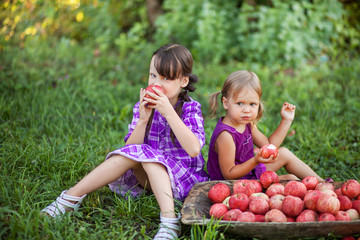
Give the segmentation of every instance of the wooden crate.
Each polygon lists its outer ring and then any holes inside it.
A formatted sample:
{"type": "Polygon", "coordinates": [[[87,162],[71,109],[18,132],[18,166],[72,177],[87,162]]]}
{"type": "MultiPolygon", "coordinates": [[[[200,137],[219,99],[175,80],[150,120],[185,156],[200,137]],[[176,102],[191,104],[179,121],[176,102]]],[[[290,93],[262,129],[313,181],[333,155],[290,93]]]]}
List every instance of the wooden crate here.
{"type": "MultiPolygon", "coordinates": [[[[209,210],[212,204],[208,198],[207,194],[210,188],[217,183],[221,182],[227,184],[231,189],[236,180],[230,181],[210,181],[197,184],[193,187],[188,196],[185,200],[181,211],[182,215],[182,223],[188,225],[206,225],[210,223],[219,224],[224,231],[241,236],[268,239],[287,239],[303,237],[323,237],[327,236],[331,233],[335,235],[344,236],[352,235],[360,233],[360,220],[348,222],[344,221],[328,222],[309,222],[295,223],[291,222],[287,223],[265,222],[243,222],[216,220],[210,220],[209,210]]],[[[340,182],[334,182],[333,184],[335,189],[341,187],[342,183],[340,182]]],[[[280,183],[284,184],[288,181],[281,181],[280,183]]]]}

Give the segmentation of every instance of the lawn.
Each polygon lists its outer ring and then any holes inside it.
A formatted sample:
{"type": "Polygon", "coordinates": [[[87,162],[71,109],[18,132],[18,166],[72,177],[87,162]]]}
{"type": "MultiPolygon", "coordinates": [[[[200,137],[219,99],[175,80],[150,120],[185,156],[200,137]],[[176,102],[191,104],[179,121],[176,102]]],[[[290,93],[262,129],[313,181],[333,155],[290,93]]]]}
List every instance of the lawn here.
{"type": "MultiPolygon", "coordinates": [[[[108,152],[124,145],[123,139],[132,116],[132,108],[138,99],[139,88],[146,86],[151,53],[156,48],[151,45],[140,54],[131,54],[121,61],[116,51],[98,52],[90,45],[75,43],[64,38],[56,42],[45,42],[35,38],[24,48],[5,45],[0,60],[0,221],[0,239],[150,239],[156,233],[159,222],[159,210],[154,195],[144,195],[137,199],[119,197],[105,187],[87,196],[79,212],[68,214],[60,221],[39,216],[39,211],[57,197],[61,192],[74,184],[101,162],[108,152]]],[[[208,145],[212,131],[221,113],[214,119],[209,118],[207,99],[209,94],[220,89],[226,76],[235,70],[246,69],[256,72],[262,81],[264,101],[266,112],[258,127],[269,136],[280,121],[280,109],[283,102],[288,101],[297,105],[296,116],[291,129],[295,131],[295,135],[287,137],[283,144],[309,165],[322,177],[330,177],[336,181],[343,181],[351,178],[360,180],[360,120],[360,60],[358,55],[308,63],[297,69],[270,68],[256,64],[236,62],[214,65],[195,61],[194,72],[201,78],[193,97],[201,103],[205,121],[207,144],[201,152],[207,160],[208,145]]],[[[206,239],[240,239],[222,232],[216,226],[192,227],[183,225],[181,239],[200,239],[206,234],[206,239]]],[[[340,236],[329,235],[326,239],[335,239],[340,236]]]]}

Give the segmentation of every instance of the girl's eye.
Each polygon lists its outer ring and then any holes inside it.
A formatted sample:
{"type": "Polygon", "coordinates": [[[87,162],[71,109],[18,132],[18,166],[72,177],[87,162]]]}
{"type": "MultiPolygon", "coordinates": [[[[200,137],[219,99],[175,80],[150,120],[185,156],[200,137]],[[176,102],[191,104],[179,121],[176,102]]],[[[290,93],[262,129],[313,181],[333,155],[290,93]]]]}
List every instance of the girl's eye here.
{"type": "Polygon", "coordinates": [[[249,104],[252,106],[256,106],[258,104],[254,103],[249,104]]]}
{"type": "Polygon", "coordinates": [[[242,106],[244,104],[242,102],[238,102],[237,105],[242,106]]]}
{"type": "Polygon", "coordinates": [[[151,73],[150,75],[153,79],[154,77],[155,79],[156,75],[151,73]]]}

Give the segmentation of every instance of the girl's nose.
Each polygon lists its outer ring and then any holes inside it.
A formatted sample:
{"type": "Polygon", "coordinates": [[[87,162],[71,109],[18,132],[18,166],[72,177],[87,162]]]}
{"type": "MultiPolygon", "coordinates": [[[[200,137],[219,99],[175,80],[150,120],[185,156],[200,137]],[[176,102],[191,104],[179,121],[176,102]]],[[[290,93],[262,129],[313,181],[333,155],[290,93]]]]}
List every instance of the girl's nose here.
{"type": "Polygon", "coordinates": [[[243,110],[245,112],[249,112],[250,111],[250,107],[248,105],[244,105],[243,110]]]}

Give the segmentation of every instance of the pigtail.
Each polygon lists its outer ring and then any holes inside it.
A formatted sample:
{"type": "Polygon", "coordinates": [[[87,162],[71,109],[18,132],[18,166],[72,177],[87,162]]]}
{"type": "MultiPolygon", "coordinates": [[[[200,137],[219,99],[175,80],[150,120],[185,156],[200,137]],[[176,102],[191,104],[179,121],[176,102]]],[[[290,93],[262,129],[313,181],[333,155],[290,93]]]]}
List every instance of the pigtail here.
{"type": "Polygon", "coordinates": [[[218,97],[221,93],[221,91],[217,91],[219,92],[212,93],[209,98],[209,104],[210,108],[211,118],[215,117],[218,106],[218,97]]]}
{"type": "MultiPolygon", "coordinates": [[[[193,85],[198,82],[198,76],[197,76],[193,74],[189,74],[189,82],[187,86],[183,88],[183,90],[179,95],[179,99],[180,101],[178,105],[176,105],[175,110],[179,117],[181,118],[183,113],[182,111],[184,102],[187,102],[191,100],[188,94],[190,92],[194,92],[196,89],[197,88],[193,85]]],[[[172,142],[175,146],[175,135],[172,130],[170,130],[170,134],[172,142]]]]}
{"type": "Polygon", "coordinates": [[[150,130],[151,124],[152,126],[152,122],[154,115],[155,109],[153,109],[148,121],[145,132],[145,136],[148,136],[148,134],[150,130]]]}

